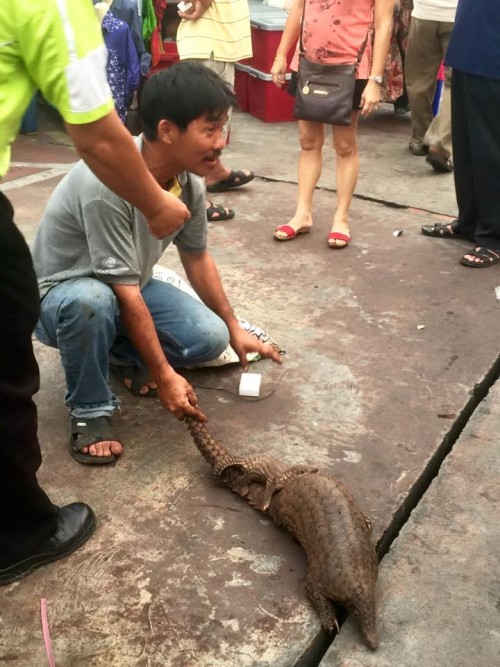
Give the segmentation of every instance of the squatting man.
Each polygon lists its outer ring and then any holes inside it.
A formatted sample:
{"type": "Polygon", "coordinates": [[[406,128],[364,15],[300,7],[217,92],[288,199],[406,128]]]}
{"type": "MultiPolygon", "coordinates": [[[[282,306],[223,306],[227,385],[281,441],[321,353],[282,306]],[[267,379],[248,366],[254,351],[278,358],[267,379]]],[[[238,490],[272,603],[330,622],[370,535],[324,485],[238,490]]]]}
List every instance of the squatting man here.
{"type": "Polygon", "coordinates": [[[161,405],[180,419],[187,414],[204,421],[205,415],[198,409],[196,394],[186,379],[173,369],[216,359],[230,342],[246,370],[246,354],[253,351],[280,363],[278,352],[241,329],[226,298],[214,259],[207,250],[207,225],[203,177],[209,173],[225,144],[225,126],[234,98],[233,92],[216,74],[201,64],[182,62],[151,77],[145,85],[141,103],[142,135],[135,139],[149,170],[162,188],[180,196],[192,216],[181,228],[163,240],[152,238],[142,213],[103,185],[82,161],[77,164],[52,193],[40,224],[32,250],[42,301],[35,336],[43,343],[59,349],[67,386],[66,403],[70,411],[70,452],[78,462],[93,464],[112,463],[123,451],[123,445],[114,433],[111,418],[119,402],[107,383],[110,367],[133,393],[147,397],[158,395],[161,405]],[[176,246],[187,277],[202,302],[172,285],[152,278],[153,267],[171,243],[176,246]]]}

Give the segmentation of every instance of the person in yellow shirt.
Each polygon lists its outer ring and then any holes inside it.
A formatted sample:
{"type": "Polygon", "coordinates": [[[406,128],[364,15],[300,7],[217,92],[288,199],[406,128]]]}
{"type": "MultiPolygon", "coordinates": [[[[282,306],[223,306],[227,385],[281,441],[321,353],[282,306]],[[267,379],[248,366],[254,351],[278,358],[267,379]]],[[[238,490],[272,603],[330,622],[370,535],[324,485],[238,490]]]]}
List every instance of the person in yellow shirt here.
{"type": "MultiPolygon", "coordinates": [[[[213,70],[234,89],[235,62],[252,57],[251,31],[248,4],[247,0],[192,0],[191,7],[179,12],[181,19],[176,38],[180,60],[196,60],[213,70]]],[[[254,173],[247,170],[232,170],[224,166],[219,159],[205,179],[208,192],[215,193],[227,191],[249,183],[254,177],[254,173]]],[[[234,218],[234,212],[207,200],[206,204],[208,220],[212,222],[234,218]]],[[[231,112],[228,123],[228,129],[231,122],[231,112]]]]}
{"type": "MultiPolygon", "coordinates": [[[[59,110],[79,154],[103,183],[142,211],[154,236],[162,238],[179,229],[189,217],[188,209],[177,197],[164,191],[149,172],[130,135],[117,117],[105,73],[106,53],[92,3],[79,0],[38,0],[35,4],[18,0],[0,0],[0,179],[7,173],[10,159],[10,145],[16,136],[24,113],[37,88],[59,110]]],[[[60,507],[53,504],[37,482],[36,474],[42,460],[37,435],[37,413],[32,397],[39,387],[39,373],[31,342],[31,335],[39,313],[39,294],[29,249],[14,222],[13,206],[0,190],[0,309],[2,313],[0,332],[0,584],[9,584],[28,574],[32,569],[67,555],[83,544],[95,530],[95,515],[88,505],[79,502],[60,507]]]]}

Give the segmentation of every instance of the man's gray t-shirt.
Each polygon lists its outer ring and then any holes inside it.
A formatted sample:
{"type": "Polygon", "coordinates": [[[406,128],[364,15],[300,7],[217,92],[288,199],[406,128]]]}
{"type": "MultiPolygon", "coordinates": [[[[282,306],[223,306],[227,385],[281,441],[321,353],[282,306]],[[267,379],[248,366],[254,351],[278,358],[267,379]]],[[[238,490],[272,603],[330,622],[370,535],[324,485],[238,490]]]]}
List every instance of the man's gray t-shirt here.
{"type": "MultiPolygon", "coordinates": [[[[103,185],[84,162],[80,160],[60,183],[53,192],[38,228],[33,246],[32,253],[40,291],[42,297],[53,287],[60,282],[76,278],[93,277],[108,283],[139,285],[141,289],[151,280],[153,268],[167,247],[173,242],[181,251],[191,254],[199,254],[207,248],[207,222],[205,206],[205,188],[201,178],[189,172],[184,172],[176,177],[183,190],[180,199],[187,205],[192,217],[175,233],[162,240],[155,239],[149,232],[146,221],[142,213],[103,185]]],[[[142,144],[142,138],[138,137],[136,141],[140,150],[142,144]]]]}

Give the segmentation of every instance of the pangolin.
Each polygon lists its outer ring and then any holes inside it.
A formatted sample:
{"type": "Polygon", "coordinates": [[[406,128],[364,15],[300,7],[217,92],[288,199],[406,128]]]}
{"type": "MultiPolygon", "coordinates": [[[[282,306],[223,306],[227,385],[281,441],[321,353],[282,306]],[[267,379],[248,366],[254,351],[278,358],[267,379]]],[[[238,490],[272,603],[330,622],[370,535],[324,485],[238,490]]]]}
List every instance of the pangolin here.
{"type": "Polygon", "coordinates": [[[366,645],[375,650],[378,645],[375,623],[375,587],[378,571],[378,562],[374,546],[371,540],[371,524],[358,507],[350,491],[335,478],[309,466],[285,466],[281,461],[268,455],[245,458],[232,455],[211,436],[204,424],[191,417],[185,417],[188,428],[198,449],[210,465],[216,481],[225,484],[271,518],[276,525],[286,527],[303,547],[307,557],[306,592],[326,631],[331,632],[339,627],[332,602],[341,604],[354,616],[366,645]]]}

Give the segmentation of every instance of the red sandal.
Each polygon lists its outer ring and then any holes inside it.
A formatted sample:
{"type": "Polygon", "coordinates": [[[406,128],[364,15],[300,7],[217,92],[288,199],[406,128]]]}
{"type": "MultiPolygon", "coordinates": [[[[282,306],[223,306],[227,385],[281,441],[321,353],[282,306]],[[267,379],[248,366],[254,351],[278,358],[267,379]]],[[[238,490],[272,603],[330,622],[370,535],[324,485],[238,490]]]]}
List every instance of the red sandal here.
{"type": "Polygon", "coordinates": [[[276,228],[273,235],[276,241],[288,241],[294,239],[298,234],[302,234],[309,233],[311,228],[309,227],[303,227],[296,230],[289,225],[281,225],[276,228]],[[278,236],[279,232],[284,234],[287,236],[278,236]]]}
{"type": "Polygon", "coordinates": [[[351,239],[350,236],[339,232],[330,232],[327,238],[328,246],[333,249],[342,249],[346,247],[349,243],[351,239]],[[336,241],[342,241],[343,244],[336,243],[336,241]]]}

